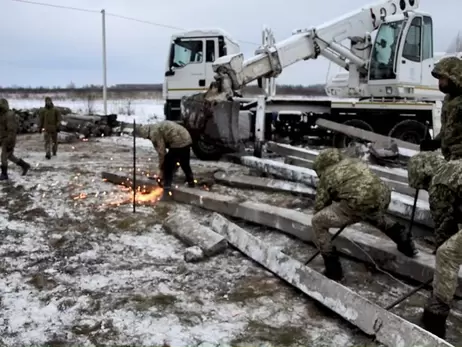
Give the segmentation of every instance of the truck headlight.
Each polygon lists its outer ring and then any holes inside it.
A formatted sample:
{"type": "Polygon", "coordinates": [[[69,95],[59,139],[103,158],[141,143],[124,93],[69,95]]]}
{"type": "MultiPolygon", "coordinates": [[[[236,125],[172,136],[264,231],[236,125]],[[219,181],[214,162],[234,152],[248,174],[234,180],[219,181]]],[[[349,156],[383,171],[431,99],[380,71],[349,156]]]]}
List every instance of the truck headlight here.
{"type": "Polygon", "coordinates": [[[387,95],[391,95],[393,92],[393,88],[391,87],[386,87],[386,93],[387,95]]]}

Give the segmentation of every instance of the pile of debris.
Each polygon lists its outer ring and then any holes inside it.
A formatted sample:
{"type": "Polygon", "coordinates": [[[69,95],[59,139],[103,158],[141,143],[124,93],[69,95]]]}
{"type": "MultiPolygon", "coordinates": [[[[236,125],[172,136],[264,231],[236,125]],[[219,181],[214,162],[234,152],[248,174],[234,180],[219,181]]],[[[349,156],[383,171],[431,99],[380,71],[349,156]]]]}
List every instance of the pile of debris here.
{"type": "MultiPolygon", "coordinates": [[[[39,114],[40,108],[34,108],[30,109],[11,109],[17,115],[19,122],[19,133],[23,134],[30,133],[35,133],[39,131],[39,114]]],[[[63,116],[70,114],[72,112],[70,108],[54,106],[59,110],[63,116]]]]}

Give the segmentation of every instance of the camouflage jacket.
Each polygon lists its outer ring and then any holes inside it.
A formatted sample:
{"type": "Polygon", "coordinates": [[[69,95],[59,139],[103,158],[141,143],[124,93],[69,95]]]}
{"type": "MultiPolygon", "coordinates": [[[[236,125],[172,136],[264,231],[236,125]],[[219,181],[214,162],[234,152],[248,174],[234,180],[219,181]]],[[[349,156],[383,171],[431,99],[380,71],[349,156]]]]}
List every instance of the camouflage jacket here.
{"type": "Polygon", "coordinates": [[[58,109],[54,108],[56,107],[47,108],[46,107],[41,109],[39,114],[40,122],[40,129],[42,129],[46,131],[47,132],[55,132],[59,130],[59,126],[61,121],[61,114],[58,109]]]}
{"type": "Polygon", "coordinates": [[[2,146],[14,147],[16,143],[16,139],[17,133],[19,129],[19,122],[14,112],[9,109],[9,105],[7,99],[0,99],[0,139],[2,146]]]}
{"type": "Polygon", "coordinates": [[[458,224],[462,222],[462,160],[454,160],[443,164],[437,171],[431,182],[429,189],[429,201],[431,213],[436,227],[435,230],[436,245],[439,246],[459,230],[458,224]]]}
{"type": "Polygon", "coordinates": [[[159,168],[162,169],[167,148],[180,148],[188,146],[192,144],[192,139],[187,129],[181,125],[175,122],[168,120],[149,125],[145,125],[140,128],[140,135],[145,138],[151,140],[159,156],[159,168]]]}
{"type": "Polygon", "coordinates": [[[324,169],[319,178],[319,182],[317,188],[315,206],[315,213],[321,210],[332,203],[332,201],[344,201],[349,208],[361,215],[366,215],[371,212],[384,211],[387,209],[391,198],[391,191],[381,180],[381,179],[370,170],[367,165],[359,160],[350,158],[346,158],[335,164],[331,165],[324,169]]]}
{"type": "Polygon", "coordinates": [[[441,116],[441,128],[440,133],[434,138],[441,140],[441,147],[442,153],[446,160],[462,159],[462,60],[456,57],[449,57],[442,60],[436,64],[432,72],[432,75],[437,78],[441,76],[450,79],[460,90],[459,95],[451,95],[447,94],[444,99],[441,116]]]}
{"type": "Polygon", "coordinates": [[[435,225],[435,235],[437,247],[458,231],[458,224],[462,219],[456,217],[462,214],[459,210],[462,202],[462,161],[460,160],[447,162],[436,153],[432,152],[423,152],[414,156],[409,160],[408,167],[408,175],[409,185],[413,188],[427,190],[429,194],[429,202],[431,214],[435,225]]]}

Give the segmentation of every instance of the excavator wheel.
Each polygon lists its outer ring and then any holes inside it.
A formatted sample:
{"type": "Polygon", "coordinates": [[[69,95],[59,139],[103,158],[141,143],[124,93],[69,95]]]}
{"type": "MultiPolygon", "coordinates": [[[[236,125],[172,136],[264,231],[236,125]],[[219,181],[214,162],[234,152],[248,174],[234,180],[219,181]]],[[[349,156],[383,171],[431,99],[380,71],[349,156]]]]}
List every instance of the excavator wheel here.
{"type": "Polygon", "coordinates": [[[199,160],[208,161],[217,161],[222,157],[224,153],[221,148],[215,146],[209,142],[208,142],[201,136],[193,139],[192,149],[194,154],[199,160]]]}
{"type": "Polygon", "coordinates": [[[407,119],[400,122],[395,125],[389,132],[388,136],[394,138],[404,141],[416,144],[420,144],[424,138],[430,138],[429,132],[425,124],[411,119],[407,119]]]}
{"type": "MultiPolygon", "coordinates": [[[[352,138],[347,135],[340,133],[335,133],[333,137],[333,147],[340,148],[344,148],[348,147],[348,145],[352,140],[352,138]]],[[[345,121],[343,124],[361,129],[369,131],[373,131],[373,129],[371,125],[364,121],[359,119],[352,119],[345,121]]]]}

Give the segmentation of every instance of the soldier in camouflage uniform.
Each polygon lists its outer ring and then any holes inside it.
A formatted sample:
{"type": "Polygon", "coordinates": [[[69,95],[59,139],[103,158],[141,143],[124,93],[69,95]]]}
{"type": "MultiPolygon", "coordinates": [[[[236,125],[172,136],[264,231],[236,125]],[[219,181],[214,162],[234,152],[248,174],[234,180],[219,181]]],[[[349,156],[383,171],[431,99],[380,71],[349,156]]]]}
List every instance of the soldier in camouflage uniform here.
{"type": "Polygon", "coordinates": [[[411,234],[400,224],[394,221],[385,214],[391,199],[391,191],[380,178],[369,169],[367,165],[360,160],[346,157],[337,149],[329,149],[321,152],[317,157],[314,163],[314,168],[319,178],[317,189],[312,225],[316,244],[322,254],[325,264],[325,275],[334,280],[342,280],[343,272],[339,258],[331,241],[329,228],[338,228],[364,221],[379,229],[397,244],[398,250],[407,256],[412,257],[417,253],[411,234]]]}
{"type": "Polygon", "coordinates": [[[174,174],[178,162],[186,177],[186,181],[189,187],[195,186],[193,173],[190,164],[190,150],[192,143],[191,137],[187,129],[181,125],[175,122],[166,120],[150,125],[143,125],[137,131],[141,137],[151,140],[159,156],[159,177],[163,182],[164,192],[161,200],[168,200],[170,193],[174,174]]]}
{"type": "Polygon", "coordinates": [[[446,321],[450,310],[450,306],[458,284],[458,275],[462,260],[462,232],[457,224],[462,222],[462,160],[446,161],[435,153],[421,153],[411,158],[408,165],[408,171],[409,185],[416,189],[423,189],[428,191],[430,208],[435,227],[436,249],[436,267],[433,282],[433,292],[426,304],[422,318],[422,322],[427,330],[444,339],[446,331],[446,321]]]}
{"type": "Polygon", "coordinates": [[[8,159],[22,168],[22,176],[26,175],[31,166],[22,159],[17,158],[14,154],[14,150],[16,143],[16,138],[19,127],[19,123],[17,118],[13,111],[10,110],[8,102],[6,99],[0,99],[0,137],[2,149],[1,158],[1,171],[0,180],[8,180],[8,159]]]}
{"type": "Polygon", "coordinates": [[[61,120],[61,115],[58,109],[55,108],[52,101],[50,97],[45,97],[45,108],[40,109],[40,125],[39,132],[45,131],[44,139],[45,143],[45,150],[47,159],[51,159],[51,150],[54,156],[56,156],[58,147],[58,136],[59,128],[61,120]]]}
{"type": "Polygon", "coordinates": [[[439,90],[445,94],[441,115],[441,129],[439,134],[432,140],[426,140],[422,141],[420,151],[433,151],[441,148],[444,159],[449,160],[462,159],[462,60],[456,57],[448,57],[440,60],[435,66],[431,74],[439,80],[439,90]]]}

